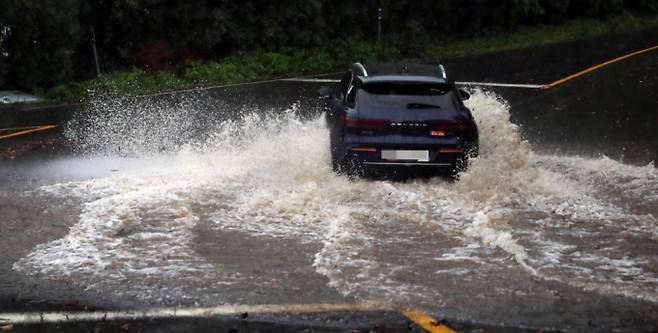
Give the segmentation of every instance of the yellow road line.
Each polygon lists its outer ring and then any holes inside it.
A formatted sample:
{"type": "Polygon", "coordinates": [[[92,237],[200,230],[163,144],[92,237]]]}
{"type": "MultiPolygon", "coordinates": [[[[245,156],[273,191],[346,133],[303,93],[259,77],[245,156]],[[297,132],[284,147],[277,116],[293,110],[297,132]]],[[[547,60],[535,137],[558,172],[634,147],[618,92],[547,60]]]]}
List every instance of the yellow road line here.
{"type": "Polygon", "coordinates": [[[549,89],[573,79],[601,68],[603,67],[630,57],[634,56],[657,49],[658,49],[658,45],[651,47],[634,52],[612,59],[597,65],[593,66],[550,83],[543,86],[542,89],[549,89]]]}
{"type": "Polygon", "coordinates": [[[113,100],[120,100],[132,98],[136,98],[157,97],[165,95],[170,95],[182,93],[211,90],[215,89],[228,88],[242,86],[253,85],[278,82],[282,81],[286,81],[297,78],[298,79],[302,79],[314,77],[319,76],[324,76],[337,75],[345,72],[328,72],[330,73],[312,74],[295,77],[278,78],[255,81],[231,83],[222,84],[191,88],[192,89],[185,89],[168,91],[139,95],[130,96],[126,96],[110,99],[113,100]]]}
{"type": "Polygon", "coordinates": [[[430,333],[457,333],[454,330],[425,313],[421,311],[413,309],[407,309],[402,312],[402,314],[425,330],[430,333]]]}
{"type": "MultiPolygon", "coordinates": [[[[270,83],[295,79],[303,79],[307,78],[328,76],[342,74],[346,72],[342,71],[340,72],[332,72],[315,74],[311,74],[294,77],[285,77],[265,80],[231,83],[216,85],[203,86],[187,89],[173,90],[137,95],[130,95],[113,98],[106,98],[100,100],[117,101],[125,100],[131,98],[137,98],[156,97],[166,95],[173,95],[175,94],[209,90],[234,87],[267,83],[270,83]]],[[[81,106],[89,104],[87,102],[76,102],[74,103],[65,103],[59,104],[38,106],[20,109],[20,111],[42,110],[63,107],[81,106]]]]}
{"type": "MultiPolygon", "coordinates": [[[[57,127],[57,125],[44,125],[42,126],[26,127],[27,129],[5,135],[0,136],[0,140],[9,138],[28,134],[40,131],[42,131],[50,129],[57,127]]],[[[3,130],[11,130],[9,129],[0,129],[0,131],[3,130]]]]}
{"type": "Polygon", "coordinates": [[[32,126],[15,127],[9,128],[0,128],[0,132],[7,131],[18,130],[33,129],[39,127],[40,127],[40,125],[36,125],[35,127],[34,125],[32,126]]]}

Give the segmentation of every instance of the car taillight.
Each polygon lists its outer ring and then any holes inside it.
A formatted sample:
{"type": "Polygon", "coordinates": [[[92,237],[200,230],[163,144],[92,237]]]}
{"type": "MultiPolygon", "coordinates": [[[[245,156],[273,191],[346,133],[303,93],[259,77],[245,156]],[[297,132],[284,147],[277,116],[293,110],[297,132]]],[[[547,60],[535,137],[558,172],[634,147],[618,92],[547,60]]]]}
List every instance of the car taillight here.
{"type": "Polygon", "coordinates": [[[445,147],[439,149],[439,152],[444,153],[462,153],[465,151],[461,148],[445,147]]]}
{"type": "Polygon", "coordinates": [[[352,151],[357,151],[372,152],[376,152],[377,150],[377,148],[372,146],[356,146],[351,148],[352,151]]]}
{"type": "Polygon", "coordinates": [[[434,120],[429,122],[429,135],[435,137],[443,137],[448,135],[452,133],[464,130],[471,128],[471,124],[463,120],[434,120]]]}
{"type": "Polygon", "coordinates": [[[359,118],[343,117],[343,124],[346,128],[361,129],[384,129],[391,121],[383,119],[377,119],[359,118]]]}

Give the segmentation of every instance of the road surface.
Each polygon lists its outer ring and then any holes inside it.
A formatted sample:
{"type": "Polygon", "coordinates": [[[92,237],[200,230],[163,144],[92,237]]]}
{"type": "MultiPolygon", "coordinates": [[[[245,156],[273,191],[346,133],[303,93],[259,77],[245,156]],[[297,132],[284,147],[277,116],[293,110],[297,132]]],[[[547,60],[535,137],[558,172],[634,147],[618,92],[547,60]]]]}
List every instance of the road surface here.
{"type": "MultiPolygon", "coordinates": [[[[284,82],[158,97],[96,102],[49,118],[42,114],[13,116],[11,120],[58,121],[57,129],[0,142],[4,157],[0,162],[0,228],[0,311],[21,311],[213,306],[223,304],[299,304],[372,302],[398,308],[422,308],[457,327],[594,331],[656,331],[658,319],[658,172],[652,162],[658,155],[657,81],[658,57],[654,51],[612,65],[549,90],[521,90],[510,88],[473,89],[469,105],[480,127],[481,155],[457,181],[438,178],[403,180],[351,180],[331,172],[322,103],[316,94],[318,83],[284,82]]],[[[507,53],[490,55],[445,61],[456,73],[468,63],[480,68],[463,69],[463,79],[524,83],[547,83],[569,73],[537,70],[590,59],[607,60],[607,52],[617,56],[651,42],[656,30],[607,38],[618,41],[612,53],[599,39],[507,53]],[[520,58],[528,60],[518,73],[510,74],[511,61],[520,58]],[[569,57],[554,60],[555,49],[569,57]]],[[[309,325],[330,330],[342,327],[378,327],[394,331],[405,325],[402,317],[391,312],[313,316],[265,316],[223,321],[221,325],[254,329],[262,322],[292,330],[309,325]]],[[[135,323],[143,328],[167,327],[165,322],[135,323]]],[[[177,321],[170,329],[204,324],[177,321]]]]}

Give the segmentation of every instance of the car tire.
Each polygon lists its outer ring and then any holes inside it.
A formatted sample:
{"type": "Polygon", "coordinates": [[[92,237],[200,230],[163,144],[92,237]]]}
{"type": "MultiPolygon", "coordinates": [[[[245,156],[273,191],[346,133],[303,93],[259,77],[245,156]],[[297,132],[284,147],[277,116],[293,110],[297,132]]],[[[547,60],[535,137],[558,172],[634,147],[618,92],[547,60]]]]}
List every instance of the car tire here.
{"type": "Polygon", "coordinates": [[[356,176],[360,176],[364,174],[363,165],[356,160],[346,156],[338,157],[332,151],[332,168],[335,173],[339,174],[343,174],[351,177],[356,176]]]}
{"type": "Polygon", "coordinates": [[[338,174],[346,174],[350,175],[352,168],[350,161],[343,150],[339,149],[339,144],[337,139],[334,139],[333,134],[331,137],[330,148],[332,167],[333,171],[338,174]]]}
{"type": "Polygon", "coordinates": [[[331,160],[332,162],[332,169],[335,173],[339,173],[340,174],[344,169],[344,165],[343,161],[332,156],[331,160]]]}
{"type": "Polygon", "coordinates": [[[450,175],[454,177],[458,176],[458,174],[468,169],[468,158],[469,157],[465,156],[456,159],[450,172],[450,175]]]}
{"type": "Polygon", "coordinates": [[[332,167],[333,171],[339,174],[341,174],[345,173],[349,174],[351,169],[351,166],[348,160],[345,156],[339,157],[336,153],[332,152],[332,167]]]}

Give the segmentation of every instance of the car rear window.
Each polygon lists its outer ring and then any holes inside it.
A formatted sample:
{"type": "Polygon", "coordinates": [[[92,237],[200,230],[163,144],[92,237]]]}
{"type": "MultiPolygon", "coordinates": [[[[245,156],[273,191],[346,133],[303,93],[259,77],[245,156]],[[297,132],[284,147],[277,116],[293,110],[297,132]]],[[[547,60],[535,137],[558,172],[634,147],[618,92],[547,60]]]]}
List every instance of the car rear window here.
{"type": "Polygon", "coordinates": [[[447,93],[453,88],[449,85],[438,83],[416,83],[412,82],[408,83],[402,82],[378,82],[376,83],[369,83],[362,86],[363,90],[370,94],[381,95],[429,95],[427,96],[443,95],[447,93]]]}
{"type": "Polygon", "coordinates": [[[359,90],[358,95],[359,103],[380,108],[411,108],[410,105],[424,106],[426,108],[431,108],[435,106],[439,108],[453,104],[453,89],[450,85],[442,84],[412,83],[371,83],[363,85],[359,90]]]}

